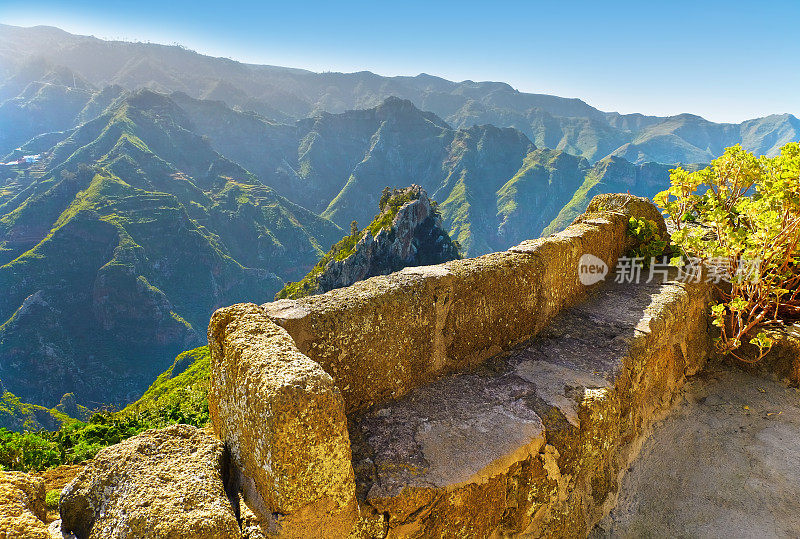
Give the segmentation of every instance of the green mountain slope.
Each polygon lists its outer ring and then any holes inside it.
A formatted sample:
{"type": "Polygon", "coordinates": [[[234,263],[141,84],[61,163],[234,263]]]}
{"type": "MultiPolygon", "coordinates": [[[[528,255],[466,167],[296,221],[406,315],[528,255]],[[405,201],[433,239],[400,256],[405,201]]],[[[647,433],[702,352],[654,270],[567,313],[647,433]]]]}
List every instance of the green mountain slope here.
{"type": "MultiPolygon", "coordinates": [[[[419,184],[439,202],[445,228],[469,256],[505,249],[523,240],[564,228],[597,192],[626,191],[650,196],[666,186],[670,166],[640,162],[646,159],[669,160],[677,153],[703,159],[731,137],[742,137],[765,153],[796,133],[794,116],[776,116],[724,127],[687,114],[670,119],[599,112],[580,101],[520,93],[501,83],[451,82],[428,76],[386,79],[372,74],[318,74],[211,59],[178,48],[108,43],[39,28],[39,38],[60,43],[58,57],[9,67],[0,86],[0,112],[22,132],[6,143],[31,153],[45,152],[45,160],[28,168],[0,167],[0,287],[9,292],[0,297],[0,376],[14,395],[50,409],[65,392],[74,392],[81,404],[126,403],[139,394],[177,352],[201,343],[208,317],[216,306],[271,297],[285,282],[300,280],[353,221],[370,222],[383,186],[419,184]],[[174,93],[135,90],[142,82],[174,93]],[[635,164],[615,155],[591,162],[622,148],[635,164]],[[440,112],[458,128],[414,103],[440,112]],[[472,125],[477,120],[515,126],[472,125]],[[18,112],[36,104],[36,115],[18,112]],[[368,108],[331,113],[352,106],[368,108]]],[[[37,45],[19,31],[0,26],[0,51],[36,49],[37,45]]]]}
{"type": "Polygon", "coordinates": [[[210,369],[210,353],[207,345],[183,352],[176,357],[172,365],[157,377],[140,398],[125,407],[120,414],[136,414],[149,413],[154,416],[163,416],[165,410],[177,402],[199,402],[206,401],[204,405],[207,413],[207,397],[210,369]]]}
{"type": "Polygon", "coordinates": [[[202,342],[208,318],[216,307],[240,301],[272,297],[290,277],[298,278],[342,232],[338,227],[278,195],[246,170],[217,153],[199,136],[179,106],[164,96],[143,90],[115,103],[99,117],[80,126],[52,150],[45,173],[0,205],[0,287],[10,292],[0,297],[0,376],[9,389],[25,401],[51,405],[69,390],[84,404],[125,403],[138,394],[178,352],[202,342]]]}
{"type": "MultiPolygon", "coordinates": [[[[655,163],[648,163],[636,165],[620,157],[608,157],[593,165],[587,173],[582,183],[565,203],[558,213],[544,229],[541,235],[548,235],[562,230],[571,224],[576,217],[584,212],[595,195],[606,193],[626,192],[638,196],[651,198],[657,193],[665,189],[669,183],[669,172],[674,166],[655,163]]],[[[682,166],[688,170],[695,170],[703,167],[697,164],[682,166]]]]}
{"type": "MultiPolygon", "coordinates": [[[[23,402],[15,395],[4,389],[0,382],[0,428],[18,432],[25,431],[55,430],[64,423],[76,419],[67,414],[66,405],[74,400],[74,396],[68,394],[63,397],[61,402],[56,407],[49,409],[42,406],[23,402]]],[[[84,408],[73,405],[74,413],[85,418],[89,412],[84,408]]]]}
{"type": "MultiPolygon", "coordinates": [[[[0,157],[7,155],[30,139],[43,134],[66,130],[80,123],[81,119],[95,116],[90,105],[96,92],[90,84],[67,68],[52,65],[41,60],[36,60],[20,69],[12,76],[4,80],[0,86],[0,99],[0,157]]],[[[105,92],[107,98],[110,92],[105,92]]]]}
{"type": "Polygon", "coordinates": [[[501,222],[498,231],[500,237],[514,241],[526,235],[540,235],[553,218],[570,199],[572,195],[584,182],[589,169],[588,161],[560,151],[544,150],[535,150],[526,157],[520,170],[498,190],[498,216],[501,222]]]}

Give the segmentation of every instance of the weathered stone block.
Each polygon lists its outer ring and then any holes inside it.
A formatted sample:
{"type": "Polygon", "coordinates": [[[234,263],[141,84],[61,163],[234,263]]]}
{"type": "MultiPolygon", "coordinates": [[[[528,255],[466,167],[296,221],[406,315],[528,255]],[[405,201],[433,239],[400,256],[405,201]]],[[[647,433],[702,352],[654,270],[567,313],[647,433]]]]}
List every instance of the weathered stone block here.
{"type": "Polygon", "coordinates": [[[240,529],[233,509],[224,489],[223,476],[227,464],[222,443],[211,435],[188,425],[177,425],[159,430],[150,430],[100,451],[95,458],[62,492],[59,504],[62,531],[74,533],[79,539],[193,537],[203,537],[211,539],[232,539],[240,537],[240,529]]]}
{"type": "Polygon", "coordinates": [[[454,276],[447,294],[446,321],[441,322],[443,339],[447,342],[446,353],[449,370],[463,370],[505,350],[535,334],[544,324],[542,313],[542,277],[544,270],[540,260],[527,254],[510,252],[499,252],[475,258],[450,262],[444,265],[454,276]]]}
{"type": "Polygon", "coordinates": [[[446,364],[448,336],[442,325],[446,319],[446,311],[451,300],[451,272],[444,266],[425,266],[405,269],[392,275],[375,277],[346,288],[334,290],[325,294],[293,300],[283,300],[262,305],[267,314],[290,334],[298,349],[317,363],[334,378],[344,397],[348,411],[398,397],[428,380],[446,364]]]}
{"type": "Polygon", "coordinates": [[[579,260],[584,253],[594,254],[612,268],[625,249],[627,217],[619,212],[604,212],[549,238],[529,241],[507,251],[433,266],[410,268],[387,276],[375,277],[349,287],[297,300],[282,300],[262,305],[269,317],[288,331],[301,352],[318,363],[334,378],[344,397],[348,412],[399,397],[440,375],[477,364],[535,335],[562,309],[585,297],[588,288],[578,280],[579,260]]]}
{"type": "Polygon", "coordinates": [[[18,539],[49,539],[48,527],[43,523],[46,517],[45,498],[45,483],[42,479],[20,472],[6,472],[0,471],[0,537],[18,539]]]}
{"type": "Polygon", "coordinates": [[[270,531],[285,536],[345,536],[356,517],[355,488],[347,426],[341,393],[330,376],[318,365],[300,352],[287,332],[267,318],[262,309],[253,304],[239,304],[214,312],[209,328],[212,363],[209,408],[215,433],[230,447],[233,459],[241,473],[241,486],[249,505],[270,531]]]}
{"type": "MultiPolygon", "coordinates": [[[[354,459],[359,462],[359,481],[365,503],[387,517],[386,521],[393,537],[487,536],[502,523],[507,506],[531,505],[509,492],[525,472],[532,465],[542,467],[537,456],[545,441],[541,419],[522,396],[531,391],[531,385],[517,377],[485,372],[448,376],[413,391],[404,398],[351,417],[351,428],[354,435],[354,459]]],[[[540,474],[537,481],[546,482],[546,478],[540,474]]]]}
{"type": "Polygon", "coordinates": [[[618,212],[623,214],[627,217],[632,217],[649,220],[655,222],[663,239],[668,235],[666,224],[658,208],[647,198],[618,193],[610,193],[597,195],[592,199],[585,213],[575,221],[579,221],[591,218],[592,214],[611,212],[618,212]]]}

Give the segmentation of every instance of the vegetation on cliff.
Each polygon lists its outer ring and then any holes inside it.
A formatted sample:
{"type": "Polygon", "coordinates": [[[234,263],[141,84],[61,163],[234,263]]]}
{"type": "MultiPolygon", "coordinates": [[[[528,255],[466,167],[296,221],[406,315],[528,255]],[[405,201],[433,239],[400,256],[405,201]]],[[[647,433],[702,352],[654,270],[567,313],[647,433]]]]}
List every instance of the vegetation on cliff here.
{"type": "Polygon", "coordinates": [[[429,198],[422,188],[416,185],[403,189],[384,188],[378,204],[379,212],[365,229],[359,231],[356,220],[351,223],[351,232],[333,246],[301,281],[287,284],[274,299],[294,299],[349,285],[356,281],[372,276],[391,273],[405,267],[441,263],[460,257],[458,243],[453,241],[443,229],[437,203],[429,198]]]}
{"type": "Polygon", "coordinates": [[[51,410],[41,406],[23,402],[16,396],[5,390],[0,397],[0,428],[4,428],[17,431],[26,430],[38,430],[54,424],[58,425],[66,419],[66,415],[59,414],[55,409],[51,410]]]}
{"type": "Polygon", "coordinates": [[[800,154],[800,143],[785,145],[777,157],[757,157],[738,146],[729,148],[707,168],[693,173],[678,167],[671,175],[671,186],[656,197],[675,229],[671,237],[685,255],[679,264],[706,263],[720,299],[712,308],[714,323],[722,332],[716,344],[720,351],[739,357],[735,352],[742,344],[756,347],[755,361],[760,360],[774,342],[765,329],[800,319],[800,154]]]}
{"type": "Polygon", "coordinates": [[[159,428],[174,424],[187,424],[200,427],[208,424],[209,418],[207,395],[210,360],[208,346],[203,346],[180,354],[169,369],[160,375],[140,399],[118,412],[106,411],[95,413],[85,422],[62,415],[63,423],[57,431],[46,430],[15,432],[0,427],[0,469],[25,471],[46,469],[63,464],[76,464],[92,458],[101,449],[152,428],[159,428]]]}

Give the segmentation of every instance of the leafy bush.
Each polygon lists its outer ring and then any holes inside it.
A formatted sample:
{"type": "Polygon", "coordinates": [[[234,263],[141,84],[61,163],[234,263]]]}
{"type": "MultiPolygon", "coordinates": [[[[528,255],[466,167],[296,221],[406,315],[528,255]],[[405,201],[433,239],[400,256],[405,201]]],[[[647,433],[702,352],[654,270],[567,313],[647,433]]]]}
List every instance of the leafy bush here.
{"type": "Polygon", "coordinates": [[[671,187],[654,198],[675,228],[671,240],[683,249],[682,258],[695,257],[706,266],[715,282],[722,274],[731,285],[722,281],[715,284],[720,301],[712,307],[713,320],[722,333],[716,344],[720,351],[745,359],[734,352],[745,342],[758,348],[758,356],[747,361],[758,361],[769,351],[773,341],[763,329],[800,319],[800,254],[797,249],[800,238],[800,143],[790,143],[783,147],[779,156],[757,158],[737,145],[728,149],[706,169],[691,173],[679,167],[671,172],[671,187]]]}
{"type": "Polygon", "coordinates": [[[47,432],[37,433],[27,432],[19,433],[13,432],[0,428],[0,468],[7,470],[19,470],[26,471],[34,469],[39,470],[56,466],[62,463],[61,448],[53,441],[49,437],[47,432]]]}
{"type": "Polygon", "coordinates": [[[638,258],[642,258],[642,262],[645,266],[649,265],[652,259],[663,255],[667,245],[667,241],[662,238],[659,232],[658,226],[653,220],[639,219],[630,216],[627,229],[627,234],[636,239],[637,243],[629,255],[638,258]]]}

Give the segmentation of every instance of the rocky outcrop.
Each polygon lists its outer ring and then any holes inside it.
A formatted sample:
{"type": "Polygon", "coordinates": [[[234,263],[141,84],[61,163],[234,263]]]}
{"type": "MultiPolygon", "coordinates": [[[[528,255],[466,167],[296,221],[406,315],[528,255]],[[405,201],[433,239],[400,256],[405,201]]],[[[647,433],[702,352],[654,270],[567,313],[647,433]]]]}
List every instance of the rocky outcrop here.
{"type": "Polygon", "coordinates": [[[20,472],[6,472],[0,471],[0,537],[7,539],[50,539],[47,526],[44,522],[46,518],[45,495],[45,480],[20,472]]]}
{"type": "Polygon", "coordinates": [[[55,410],[65,414],[72,418],[87,422],[92,412],[87,408],[77,403],[74,393],[65,393],[62,397],[58,405],[55,406],[55,410]]]}
{"type": "MultiPolygon", "coordinates": [[[[435,210],[424,189],[418,186],[413,186],[395,193],[394,197],[407,197],[412,199],[400,207],[389,226],[381,229],[374,235],[368,228],[356,245],[353,253],[342,260],[333,260],[327,264],[318,279],[320,293],[337,288],[345,287],[372,276],[385,275],[409,266],[438,264],[459,258],[458,250],[443,227],[441,216],[435,210]]],[[[381,219],[385,213],[391,211],[391,198],[377,218],[381,219]]]]}
{"type": "Polygon", "coordinates": [[[226,495],[223,479],[227,474],[228,461],[222,443],[205,432],[186,425],[176,425],[160,430],[151,430],[100,451],[95,458],[62,492],[59,504],[62,531],[74,533],[78,539],[196,537],[215,539],[238,539],[241,534],[234,508],[226,495]]]}
{"type": "Polygon", "coordinates": [[[332,248],[300,283],[290,283],[276,295],[276,299],[294,299],[312,294],[319,294],[332,290],[345,287],[370,277],[389,274],[407,267],[438,264],[460,258],[458,247],[445,230],[435,202],[429,199],[425,190],[415,184],[407,188],[390,191],[386,189],[380,203],[380,211],[370,225],[360,232],[355,229],[332,248]]]}
{"type": "Polygon", "coordinates": [[[626,214],[640,219],[652,221],[657,225],[659,234],[663,239],[669,236],[666,224],[659,210],[650,200],[646,198],[614,193],[597,195],[591,201],[585,213],[577,218],[574,223],[584,222],[593,215],[604,212],[614,212],[626,214]]]}

